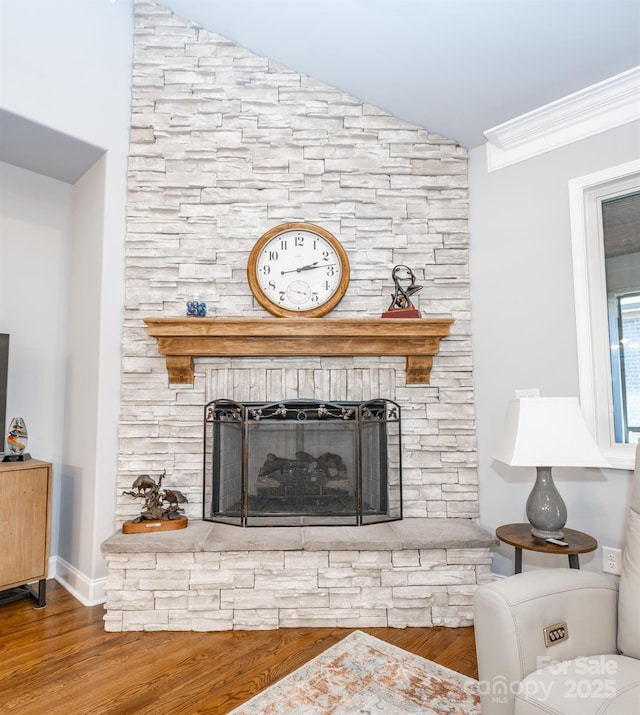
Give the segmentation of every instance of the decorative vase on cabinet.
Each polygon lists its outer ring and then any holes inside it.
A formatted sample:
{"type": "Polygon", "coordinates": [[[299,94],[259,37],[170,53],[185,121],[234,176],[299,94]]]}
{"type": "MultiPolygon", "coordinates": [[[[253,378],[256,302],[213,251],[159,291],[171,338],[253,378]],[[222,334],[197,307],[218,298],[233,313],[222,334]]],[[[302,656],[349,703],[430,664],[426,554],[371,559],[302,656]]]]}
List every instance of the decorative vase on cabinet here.
{"type": "Polygon", "coordinates": [[[25,451],[28,443],[28,432],[26,424],[23,418],[19,417],[15,417],[11,421],[6,438],[7,455],[4,461],[24,461],[31,458],[25,451]]]}

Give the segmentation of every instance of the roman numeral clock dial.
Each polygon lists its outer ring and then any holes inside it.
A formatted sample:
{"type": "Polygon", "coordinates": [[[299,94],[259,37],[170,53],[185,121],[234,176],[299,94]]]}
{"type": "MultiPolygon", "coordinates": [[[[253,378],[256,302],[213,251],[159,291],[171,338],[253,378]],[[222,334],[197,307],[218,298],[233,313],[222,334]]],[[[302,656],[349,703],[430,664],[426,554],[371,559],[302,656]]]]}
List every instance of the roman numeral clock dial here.
{"type": "Polygon", "coordinates": [[[250,254],[247,269],[248,279],[251,291],[260,305],[273,314],[280,317],[320,317],[334,309],[346,292],[349,281],[349,262],[346,252],[338,240],[325,229],[310,223],[288,223],[272,228],[257,241],[250,254]]]}

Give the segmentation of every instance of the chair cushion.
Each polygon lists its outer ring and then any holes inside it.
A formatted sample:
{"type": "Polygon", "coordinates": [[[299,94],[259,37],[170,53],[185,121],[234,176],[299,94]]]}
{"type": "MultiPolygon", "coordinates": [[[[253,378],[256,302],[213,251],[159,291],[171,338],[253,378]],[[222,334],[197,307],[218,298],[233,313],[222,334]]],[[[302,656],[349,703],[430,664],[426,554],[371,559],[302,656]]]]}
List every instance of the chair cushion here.
{"type": "Polygon", "coordinates": [[[638,712],[640,701],[640,661],[622,656],[608,655],[583,658],[555,663],[534,672],[522,680],[515,698],[514,715],[527,715],[557,713],[568,715],[626,715],[638,712]]]}
{"type": "Polygon", "coordinates": [[[630,508],[626,533],[619,592],[618,629],[617,645],[622,654],[635,658],[640,658],[640,618],[638,614],[638,604],[640,604],[640,441],[636,449],[636,460],[630,508]]]}

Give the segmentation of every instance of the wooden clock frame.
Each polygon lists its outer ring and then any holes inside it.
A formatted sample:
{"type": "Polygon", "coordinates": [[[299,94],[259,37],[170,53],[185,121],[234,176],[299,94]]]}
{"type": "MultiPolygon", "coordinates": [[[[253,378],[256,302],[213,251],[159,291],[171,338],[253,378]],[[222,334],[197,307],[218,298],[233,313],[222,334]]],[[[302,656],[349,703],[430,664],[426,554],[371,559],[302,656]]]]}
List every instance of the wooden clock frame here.
{"type": "Polygon", "coordinates": [[[249,286],[258,303],[269,312],[277,317],[292,318],[315,318],[324,316],[333,310],[344,297],[350,281],[350,269],[348,257],[343,247],[336,237],[325,229],[312,223],[302,222],[293,222],[278,225],[265,233],[256,243],[250,253],[247,266],[247,274],[249,286]],[[284,308],[276,304],[266,295],[259,282],[257,274],[257,265],[260,254],[266,244],[279,235],[296,230],[303,230],[318,235],[331,244],[340,262],[342,274],[337,290],[325,303],[309,310],[295,311],[284,308]]]}

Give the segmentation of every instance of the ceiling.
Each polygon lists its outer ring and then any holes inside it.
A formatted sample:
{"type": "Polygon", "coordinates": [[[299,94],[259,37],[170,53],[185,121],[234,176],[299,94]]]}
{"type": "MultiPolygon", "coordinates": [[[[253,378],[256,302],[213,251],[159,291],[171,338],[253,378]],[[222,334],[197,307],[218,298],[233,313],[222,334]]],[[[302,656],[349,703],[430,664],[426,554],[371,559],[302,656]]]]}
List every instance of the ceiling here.
{"type": "Polygon", "coordinates": [[[484,143],[483,131],[640,64],[640,0],[160,0],[160,4],[256,53],[347,92],[394,115],[458,142],[469,150],[484,143]]]}
{"type": "Polygon", "coordinates": [[[0,108],[0,161],[42,174],[67,183],[73,184],[106,152],[102,149],[60,132],[0,108]]]}
{"type": "MultiPolygon", "coordinates": [[[[640,0],[159,0],[160,4],[251,51],[345,91],[359,99],[471,149],[484,143],[483,131],[640,64],[640,0]]],[[[105,151],[0,109],[0,160],[73,184],[105,151]]]]}

